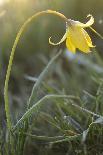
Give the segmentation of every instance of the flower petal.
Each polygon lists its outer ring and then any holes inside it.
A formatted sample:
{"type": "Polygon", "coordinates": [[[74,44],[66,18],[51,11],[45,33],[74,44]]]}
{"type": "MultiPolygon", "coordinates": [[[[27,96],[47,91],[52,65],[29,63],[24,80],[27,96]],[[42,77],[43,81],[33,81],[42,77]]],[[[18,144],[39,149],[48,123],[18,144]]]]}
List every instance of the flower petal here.
{"type": "Polygon", "coordinates": [[[94,19],[92,15],[89,14],[87,17],[90,17],[89,21],[86,23],[85,24],[80,22],[76,23],[79,24],[77,25],[83,28],[88,27],[89,27],[94,23],[94,19]]]}
{"type": "Polygon", "coordinates": [[[72,30],[70,27],[68,37],[66,38],[70,37],[72,44],[77,48],[82,51],[86,53],[90,52],[90,48],[89,47],[84,33],[83,32],[81,27],[74,27],[72,30]]]}
{"type": "Polygon", "coordinates": [[[92,43],[91,39],[87,32],[83,29],[82,30],[83,32],[87,41],[89,47],[95,47],[92,43]]]}
{"type": "Polygon", "coordinates": [[[66,40],[66,45],[69,51],[73,52],[74,54],[76,52],[76,48],[75,47],[71,41],[70,37],[69,36],[66,40]]]}
{"type": "Polygon", "coordinates": [[[62,43],[64,40],[65,42],[65,40],[67,37],[67,30],[66,32],[60,41],[61,42],[55,43],[54,44],[51,40],[51,36],[49,39],[49,43],[53,45],[58,45],[62,43]]]}

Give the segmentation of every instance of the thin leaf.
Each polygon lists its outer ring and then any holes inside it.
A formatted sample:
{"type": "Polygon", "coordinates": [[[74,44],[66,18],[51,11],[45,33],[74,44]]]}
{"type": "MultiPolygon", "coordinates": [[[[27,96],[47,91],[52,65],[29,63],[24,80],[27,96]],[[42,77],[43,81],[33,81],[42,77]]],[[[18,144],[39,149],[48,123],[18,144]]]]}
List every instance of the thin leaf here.
{"type": "Polygon", "coordinates": [[[42,72],[41,73],[37,80],[36,81],[36,82],[33,87],[30,97],[28,103],[28,107],[29,107],[34,104],[32,103],[35,103],[35,100],[38,88],[39,88],[45,77],[48,73],[50,69],[50,68],[56,59],[61,55],[62,51],[60,50],[49,62],[42,72]]]}
{"type": "Polygon", "coordinates": [[[43,103],[47,103],[43,101],[46,101],[44,100],[55,98],[69,98],[67,99],[73,98],[71,99],[75,98],[76,98],[76,97],[69,95],[57,95],[53,94],[51,95],[47,95],[42,98],[35,104],[29,109],[26,111],[22,117],[13,128],[12,131],[15,131],[18,126],[26,120],[35,112],[39,109],[37,108],[40,108],[43,103]]]}

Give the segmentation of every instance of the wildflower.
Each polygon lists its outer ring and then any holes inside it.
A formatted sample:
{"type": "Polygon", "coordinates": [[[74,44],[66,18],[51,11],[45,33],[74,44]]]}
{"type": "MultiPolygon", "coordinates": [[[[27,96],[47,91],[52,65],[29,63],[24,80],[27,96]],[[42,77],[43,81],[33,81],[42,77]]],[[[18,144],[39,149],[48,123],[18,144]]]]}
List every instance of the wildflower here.
{"type": "Polygon", "coordinates": [[[49,39],[49,43],[53,45],[58,45],[62,43],[62,42],[66,40],[66,45],[69,51],[73,52],[74,53],[75,53],[77,48],[81,51],[85,53],[87,53],[91,52],[90,49],[90,48],[94,47],[92,43],[92,41],[90,37],[86,31],[85,32],[84,28],[89,27],[91,28],[91,26],[94,22],[94,19],[92,15],[88,15],[87,17],[90,17],[89,21],[86,23],[85,24],[78,21],[76,21],[69,19],[68,20],[66,23],[66,32],[63,37],[60,41],[61,42],[55,43],[54,44],[51,40],[51,36],[49,39]]]}

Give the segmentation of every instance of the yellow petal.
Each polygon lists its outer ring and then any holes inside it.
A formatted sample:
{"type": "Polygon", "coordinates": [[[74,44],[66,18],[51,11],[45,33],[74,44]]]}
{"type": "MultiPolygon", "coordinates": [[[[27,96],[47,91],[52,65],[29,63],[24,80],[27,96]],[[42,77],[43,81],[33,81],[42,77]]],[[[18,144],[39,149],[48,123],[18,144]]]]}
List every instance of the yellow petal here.
{"type": "Polygon", "coordinates": [[[81,27],[76,27],[76,26],[72,29],[73,28],[69,28],[69,32],[67,38],[70,37],[70,39],[73,45],[80,50],[86,53],[89,53],[90,52],[90,48],[89,47],[85,36],[83,32],[81,27]]]}
{"type": "Polygon", "coordinates": [[[83,32],[87,41],[89,47],[95,47],[92,43],[91,39],[87,32],[83,29],[82,30],[83,32]]]}
{"type": "Polygon", "coordinates": [[[70,39],[70,38],[69,36],[66,40],[66,45],[69,51],[73,52],[74,54],[76,52],[76,48],[75,47],[72,43],[70,39]]]}
{"type": "Polygon", "coordinates": [[[76,23],[79,24],[77,25],[83,28],[88,27],[89,27],[94,23],[94,19],[92,15],[88,15],[87,17],[90,17],[89,21],[86,23],[85,24],[80,22],[76,23]]]}
{"type": "Polygon", "coordinates": [[[66,32],[60,41],[61,42],[55,43],[51,41],[51,36],[49,39],[49,43],[53,45],[58,45],[62,43],[64,40],[65,42],[65,40],[67,37],[67,30],[66,32]]]}

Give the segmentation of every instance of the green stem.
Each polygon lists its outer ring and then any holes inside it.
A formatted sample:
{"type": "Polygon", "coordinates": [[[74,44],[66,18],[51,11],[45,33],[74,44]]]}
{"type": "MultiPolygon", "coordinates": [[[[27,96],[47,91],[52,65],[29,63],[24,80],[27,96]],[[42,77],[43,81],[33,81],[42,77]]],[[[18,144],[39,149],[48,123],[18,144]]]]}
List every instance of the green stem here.
{"type": "Polygon", "coordinates": [[[69,20],[62,14],[58,12],[51,10],[45,10],[47,11],[42,11],[35,14],[26,20],[26,21],[21,27],[18,33],[17,34],[17,35],[12,48],[10,57],[8,66],[6,76],[4,89],[4,93],[5,109],[7,122],[7,126],[9,130],[10,130],[12,126],[10,112],[9,104],[8,93],[8,85],[10,77],[11,71],[12,66],[15,52],[16,48],[21,36],[22,36],[22,34],[24,31],[26,27],[32,20],[41,15],[46,14],[52,14],[56,15],[60,17],[66,22],[69,20]]]}
{"type": "Polygon", "coordinates": [[[89,28],[102,39],[103,39],[103,36],[99,33],[93,28],[90,26],[89,28]]]}

